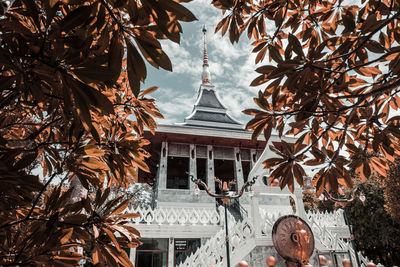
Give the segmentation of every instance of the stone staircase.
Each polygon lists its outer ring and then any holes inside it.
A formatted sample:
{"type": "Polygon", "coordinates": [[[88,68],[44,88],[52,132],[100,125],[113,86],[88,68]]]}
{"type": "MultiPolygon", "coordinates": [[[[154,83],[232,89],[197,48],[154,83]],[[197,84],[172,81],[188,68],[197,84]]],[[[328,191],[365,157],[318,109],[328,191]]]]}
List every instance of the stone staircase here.
{"type": "MultiPolygon", "coordinates": [[[[242,220],[237,221],[233,215],[228,210],[228,222],[230,245],[230,257],[232,265],[233,266],[250,252],[256,245],[254,228],[251,222],[247,216],[242,215],[242,220]]],[[[211,265],[222,266],[226,266],[226,251],[225,228],[222,228],[211,238],[193,254],[187,258],[185,262],[177,266],[179,267],[208,267],[211,265]]],[[[220,207],[220,214],[224,214],[222,212],[223,207],[220,207]]]]}
{"type": "MultiPolygon", "coordinates": [[[[288,211],[274,212],[269,212],[260,208],[259,210],[262,223],[257,233],[251,218],[242,214],[243,220],[238,220],[228,211],[228,216],[230,247],[230,253],[231,265],[234,266],[258,246],[273,246],[271,234],[273,225],[280,216],[288,215],[288,211]]],[[[333,213],[306,213],[306,218],[304,218],[308,223],[313,231],[316,243],[315,246],[316,250],[350,251],[353,263],[356,263],[355,254],[350,242],[346,242],[341,235],[335,233],[330,229],[337,228],[342,228],[341,231],[346,233],[347,226],[344,222],[342,211],[337,211],[333,213]]],[[[210,265],[221,266],[226,266],[225,228],[222,228],[200,248],[193,254],[187,258],[185,262],[177,267],[209,267],[210,265]]],[[[366,266],[369,260],[358,253],[362,266],[366,266]]],[[[222,206],[219,214],[222,214],[222,206]]]]}

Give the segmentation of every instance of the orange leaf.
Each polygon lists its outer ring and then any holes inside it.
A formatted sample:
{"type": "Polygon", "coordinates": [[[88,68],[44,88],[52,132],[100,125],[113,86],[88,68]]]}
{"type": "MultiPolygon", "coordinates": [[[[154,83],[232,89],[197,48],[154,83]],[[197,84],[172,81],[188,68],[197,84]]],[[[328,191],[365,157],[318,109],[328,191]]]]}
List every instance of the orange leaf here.
{"type": "Polygon", "coordinates": [[[124,214],[118,215],[118,218],[136,218],[141,216],[140,214],[136,213],[126,213],[124,214]]]}
{"type": "Polygon", "coordinates": [[[151,87],[141,92],[140,95],[142,97],[145,95],[152,93],[158,89],[158,87],[154,86],[152,87],[151,87]]]}
{"type": "Polygon", "coordinates": [[[124,211],[129,204],[130,200],[131,199],[127,199],[125,200],[115,208],[115,210],[108,216],[112,216],[120,213],[124,211]]]}
{"type": "Polygon", "coordinates": [[[263,163],[265,169],[273,167],[283,162],[284,161],[286,161],[282,158],[270,158],[266,160],[263,163]]]}
{"type": "Polygon", "coordinates": [[[102,229],[110,238],[114,244],[118,251],[119,252],[121,252],[121,249],[117,240],[113,233],[108,229],[104,227],[102,227],[102,229]]]}

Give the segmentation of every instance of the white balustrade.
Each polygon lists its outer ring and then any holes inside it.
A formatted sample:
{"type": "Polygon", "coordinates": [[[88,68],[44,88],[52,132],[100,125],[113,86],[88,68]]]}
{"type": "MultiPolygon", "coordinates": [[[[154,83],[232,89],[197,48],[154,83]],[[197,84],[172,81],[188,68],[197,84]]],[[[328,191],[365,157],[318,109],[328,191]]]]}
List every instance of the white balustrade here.
{"type": "Polygon", "coordinates": [[[145,209],[138,208],[128,211],[134,213],[138,213],[140,216],[131,220],[134,224],[138,224],[179,225],[216,225],[220,224],[220,215],[215,209],[209,208],[159,208],[153,209],[149,208],[145,209]]]}
{"type": "Polygon", "coordinates": [[[324,213],[319,212],[315,212],[311,211],[306,213],[307,216],[310,221],[312,217],[315,221],[318,221],[319,226],[334,227],[348,227],[345,223],[343,214],[343,210],[337,210],[333,212],[322,212],[324,213]]]}
{"type": "Polygon", "coordinates": [[[261,234],[264,236],[270,236],[271,234],[274,223],[282,216],[292,214],[290,211],[279,211],[273,210],[275,211],[269,211],[265,209],[259,208],[262,221],[261,226],[261,234]]]}
{"type": "MultiPolygon", "coordinates": [[[[186,259],[184,263],[180,264],[179,267],[207,267],[211,265],[222,266],[226,255],[226,247],[225,230],[223,227],[211,238],[193,254],[186,259]]],[[[230,245],[230,257],[234,259],[235,255],[238,258],[242,258],[248,254],[241,255],[239,254],[252,249],[256,246],[249,241],[254,240],[254,228],[248,217],[244,216],[243,221],[235,221],[235,220],[228,210],[228,222],[230,245]],[[247,247],[250,248],[243,249],[247,247]]],[[[223,212],[222,206],[220,212],[223,212]]]]}
{"type": "MultiPolygon", "coordinates": [[[[338,235],[333,233],[329,228],[340,227],[348,227],[345,223],[342,210],[338,210],[332,213],[327,213],[311,212],[307,213],[307,217],[315,238],[318,241],[326,248],[324,249],[339,251],[349,251],[351,255],[353,262],[356,262],[355,253],[350,240],[346,241],[338,236],[338,235]]],[[[358,253],[359,259],[363,267],[370,261],[359,252],[358,253]]]]}
{"type": "Polygon", "coordinates": [[[371,262],[371,260],[370,260],[366,257],[365,257],[360,253],[362,252],[358,252],[358,254],[360,261],[361,265],[365,267],[367,264],[371,262]]]}

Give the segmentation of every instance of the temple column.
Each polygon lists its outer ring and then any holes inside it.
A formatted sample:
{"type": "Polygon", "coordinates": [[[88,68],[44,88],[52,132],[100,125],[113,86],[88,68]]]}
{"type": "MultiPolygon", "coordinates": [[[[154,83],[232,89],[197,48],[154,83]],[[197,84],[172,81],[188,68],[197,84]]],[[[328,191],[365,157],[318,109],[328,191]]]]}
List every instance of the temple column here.
{"type": "MultiPolygon", "coordinates": [[[[189,158],[190,156],[189,165],[189,175],[192,175],[194,178],[198,178],[197,175],[196,156],[196,145],[192,144],[190,144],[190,153],[189,158]]],[[[194,192],[195,186],[196,186],[195,183],[190,180],[190,176],[189,177],[189,188],[191,192],[194,192]]]]}
{"type": "Polygon", "coordinates": [[[214,176],[215,178],[214,168],[213,149],[214,148],[210,145],[208,145],[207,148],[207,173],[206,171],[207,177],[207,183],[212,192],[215,192],[215,187],[214,176]]]}
{"type": "Polygon", "coordinates": [[[130,252],[129,257],[130,261],[136,266],[135,262],[136,256],[136,248],[130,248],[130,252]]]}
{"type": "Polygon", "coordinates": [[[257,153],[256,149],[250,149],[250,154],[251,163],[250,165],[252,169],[255,164],[257,160],[257,153]]]}
{"type": "Polygon", "coordinates": [[[303,197],[302,189],[300,186],[299,188],[295,188],[294,192],[294,196],[296,207],[296,212],[299,217],[305,220],[306,220],[307,216],[304,208],[303,197]]]}
{"type": "Polygon", "coordinates": [[[259,208],[259,192],[256,191],[254,196],[252,197],[250,201],[251,205],[250,215],[252,220],[256,238],[261,237],[261,216],[259,208]]]}
{"type": "Polygon", "coordinates": [[[237,147],[235,147],[234,150],[234,160],[235,172],[236,188],[237,193],[240,190],[244,183],[244,180],[242,167],[241,160],[240,149],[237,147]]]}
{"type": "Polygon", "coordinates": [[[168,266],[174,266],[174,259],[175,261],[174,252],[174,248],[175,250],[174,243],[174,238],[172,237],[169,238],[168,255],[168,266]]]}
{"type": "Polygon", "coordinates": [[[158,185],[158,188],[162,190],[162,189],[166,189],[167,175],[167,168],[168,150],[168,143],[166,142],[162,142],[161,148],[160,165],[159,169],[160,169],[158,185]]]}

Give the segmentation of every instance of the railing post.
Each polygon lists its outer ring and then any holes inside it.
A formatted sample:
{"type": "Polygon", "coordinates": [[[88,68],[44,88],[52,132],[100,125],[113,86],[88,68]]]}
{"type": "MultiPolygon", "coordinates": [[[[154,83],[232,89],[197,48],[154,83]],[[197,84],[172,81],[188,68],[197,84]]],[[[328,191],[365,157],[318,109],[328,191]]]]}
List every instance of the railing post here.
{"type": "Polygon", "coordinates": [[[255,238],[261,237],[261,217],[259,208],[258,197],[259,193],[255,192],[255,194],[251,199],[250,204],[251,202],[251,217],[254,228],[255,234],[255,238]]]}

